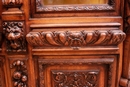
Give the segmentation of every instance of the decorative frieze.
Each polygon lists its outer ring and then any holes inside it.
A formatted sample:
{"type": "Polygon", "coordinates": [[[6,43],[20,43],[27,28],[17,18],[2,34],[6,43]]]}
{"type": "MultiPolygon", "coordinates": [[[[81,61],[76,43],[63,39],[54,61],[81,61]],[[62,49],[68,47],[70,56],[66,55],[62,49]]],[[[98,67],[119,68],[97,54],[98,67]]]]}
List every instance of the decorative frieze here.
{"type": "Polygon", "coordinates": [[[121,43],[125,38],[125,33],[124,33],[120,30],[100,30],[88,31],[85,30],[81,31],[61,31],[45,32],[30,32],[30,33],[26,35],[27,42],[31,45],[37,47],[45,46],[45,47],[49,46],[60,47],[77,47],[94,46],[106,46],[106,45],[108,46],[117,45],[121,43]]]}
{"type": "Polygon", "coordinates": [[[18,60],[16,62],[15,60],[11,66],[12,69],[15,68],[15,71],[14,71],[12,76],[13,80],[13,86],[16,87],[27,87],[28,76],[27,78],[28,74],[27,76],[27,69],[25,64],[24,61],[18,60]]]}
{"type": "Polygon", "coordinates": [[[23,51],[21,52],[26,51],[26,45],[25,47],[26,42],[25,44],[24,32],[23,27],[24,29],[24,22],[4,22],[3,25],[3,29],[6,39],[6,41],[7,51],[14,52],[19,52],[23,51]]]}

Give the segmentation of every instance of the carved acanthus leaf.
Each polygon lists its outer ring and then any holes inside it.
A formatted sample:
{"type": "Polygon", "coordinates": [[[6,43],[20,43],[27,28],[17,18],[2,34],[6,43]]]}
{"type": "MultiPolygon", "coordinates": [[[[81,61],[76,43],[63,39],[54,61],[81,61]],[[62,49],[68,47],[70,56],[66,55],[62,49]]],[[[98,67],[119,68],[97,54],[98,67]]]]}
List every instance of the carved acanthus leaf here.
{"type": "Polygon", "coordinates": [[[62,31],[46,32],[30,32],[26,37],[27,41],[30,45],[38,47],[43,46],[47,46],[64,47],[78,47],[91,46],[95,46],[99,45],[97,46],[113,45],[117,45],[122,42],[125,38],[125,33],[124,33],[120,30],[114,30],[102,31],[98,30],[92,31],[88,31],[82,30],[84,31],[62,31]]]}

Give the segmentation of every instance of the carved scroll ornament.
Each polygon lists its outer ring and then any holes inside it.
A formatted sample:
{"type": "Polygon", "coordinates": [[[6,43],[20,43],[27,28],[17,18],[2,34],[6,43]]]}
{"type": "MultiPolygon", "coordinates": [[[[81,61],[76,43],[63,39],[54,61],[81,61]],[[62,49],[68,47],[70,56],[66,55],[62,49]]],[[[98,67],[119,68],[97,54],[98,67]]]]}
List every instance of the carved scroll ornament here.
{"type": "Polygon", "coordinates": [[[54,87],[97,87],[98,76],[99,72],[97,71],[85,71],[81,70],[80,72],[74,71],[76,72],[72,71],[74,72],[70,71],[66,72],[67,71],[53,71],[51,72],[53,77],[53,81],[54,87]]]}
{"type": "Polygon", "coordinates": [[[65,46],[70,47],[75,47],[90,46],[90,45],[94,46],[99,45],[101,46],[108,45],[106,46],[111,45],[117,45],[122,42],[125,38],[126,35],[120,30],[112,30],[104,31],[96,30],[94,31],[63,31],[59,32],[61,31],[47,32],[30,32],[26,37],[27,41],[30,45],[38,47],[43,46],[51,46],[60,47],[64,46],[65,48],[65,46]]]}
{"type": "Polygon", "coordinates": [[[20,51],[25,51],[25,46],[26,48],[25,43],[24,35],[23,28],[23,22],[4,22],[3,24],[3,28],[6,39],[7,51],[19,52],[20,51]]]}
{"type": "Polygon", "coordinates": [[[27,87],[27,81],[28,79],[27,74],[27,70],[24,62],[19,60],[15,61],[11,66],[11,68],[15,68],[15,70],[12,77],[13,77],[14,84],[12,85],[15,87],[27,87]]]}

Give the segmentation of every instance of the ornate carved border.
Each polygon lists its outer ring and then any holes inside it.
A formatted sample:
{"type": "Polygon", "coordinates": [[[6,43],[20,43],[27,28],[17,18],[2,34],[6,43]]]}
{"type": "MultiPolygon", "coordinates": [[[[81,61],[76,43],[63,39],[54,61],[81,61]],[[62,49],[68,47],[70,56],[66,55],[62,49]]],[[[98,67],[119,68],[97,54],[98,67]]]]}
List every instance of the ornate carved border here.
{"type": "Polygon", "coordinates": [[[109,4],[99,5],[80,5],[78,6],[74,5],[68,6],[70,5],[56,6],[57,5],[53,6],[55,5],[50,6],[52,5],[46,6],[45,6],[41,3],[44,1],[40,0],[35,0],[36,4],[36,12],[46,12],[59,11],[57,12],[64,11],[95,11],[110,10],[115,10],[115,0],[109,0],[108,3],[109,4]]]}
{"type": "Polygon", "coordinates": [[[61,59],[63,60],[58,59],[58,62],[55,58],[55,60],[49,59],[38,59],[39,71],[40,83],[40,87],[45,87],[45,78],[44,73],[45,75],[45,69],[48,67],[46,66],[53,65],[75,65],[80,64],[78,65],[87,64],[91,65],[94,64],[100,64],[98,65],[103,64],[105,64],[109,66],[108,75],[108,85],[107,83],[108,87],[112,87],[112,80],[113,76],[112,73],[114,72],[113,67],[115,67],[114,64],[114,59],[112,58],[105,58],[103,59],[85,59],[79,60],[76,62],[72,60],[74,59],[68,59],[70,60],[66,59],[61,59]]]}

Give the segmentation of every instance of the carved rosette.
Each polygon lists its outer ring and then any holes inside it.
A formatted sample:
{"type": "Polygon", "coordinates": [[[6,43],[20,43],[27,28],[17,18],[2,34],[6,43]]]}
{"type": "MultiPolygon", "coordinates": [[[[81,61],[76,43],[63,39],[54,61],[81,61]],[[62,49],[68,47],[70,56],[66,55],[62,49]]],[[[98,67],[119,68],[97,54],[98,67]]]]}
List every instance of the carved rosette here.
{"type": "Polygon", "coordinates": [[[52,71],[51,74],[52,74],[54,87],[97,87],[97,84],[99,71],[84,71],[80,70],[82,71],[74,71],[76,72],[72,71],[74,72],[68,71],[69,72],[65,71],[52,71]]]}
{"type": "Polygon", "coordinates": [[[6,39],[7,51],[13,52],[17,52],[26,51],[26,47],[25,44],[26,46],[24,35],[23,26],[24,28],[24,23],[22,22],[4,22],[3,25],[3,29],[6,39]]]}
{"type": "Polygon", "coordinates": [[[20,8],[21,7],[23,3],[22,0],[2,0],[3,6],[7,8],[14,8],[15,7],[20,8]]]}
{"type": "Polygon", "coordinates": [[[46,46],[62,47],[77,47],[94,46],[108,46],[117,45],[121,43],[125,38],[126,37],[125,33],[124,33],[120,30],[112,30],[104,31],[98,30],[92,31],[88,31],[82,30],[84,31],[62,31],[46,32],[30,32],[30,33],[26,35],[27,42],[31,45],[37,47],[44,46],[48,47],[46,46]]]}
{"type": "Polygon", "coordinates": [[[12,76],[14,84],[13,82],[13,85],[15,87],[27,87],[27,82],[28,78],[27,75],[27,71],[25,63],[22,61],[18,60],[14,62],[13,63],[11,66],[11,68],[15,68],[15,70],[12,76]]]}

